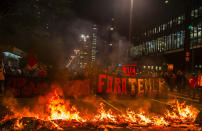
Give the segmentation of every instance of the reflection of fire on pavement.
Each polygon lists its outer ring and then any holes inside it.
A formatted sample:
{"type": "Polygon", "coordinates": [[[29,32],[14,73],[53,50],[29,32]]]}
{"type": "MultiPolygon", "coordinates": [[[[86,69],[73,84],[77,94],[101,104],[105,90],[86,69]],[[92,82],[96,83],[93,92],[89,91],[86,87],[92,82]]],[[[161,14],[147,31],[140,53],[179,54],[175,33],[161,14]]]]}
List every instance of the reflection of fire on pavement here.
{"type": "MultiPolygon", "coordinates": [[[[40,99],[40,101],[45,101],[46,104],[42,106],[39,104],[37,113],[29,109],[23,108],[23,109],[16,106],[8,105],[8,107],[12,113],[7,113],[4,117],[0,122],[0,129],[17,130],[37,130],[41,129],[41,130],[45,129],[54,130],[62,130],[74,128],[78,129],[83,128],[91,130],[99,128],[133,128],[152,128],[156,129],[176,127],[182,127],[192,129],[198,129],[197,124],[194,123],[199,111],[195,108],[184,103],[180,103],[176,100],[170,103],[171,107],[169,110],[167,109],[164,114],[158,114],[150,113],[147,111],[141,109],[135,110],[128,109],[124,111],[117,113],[110,109],[106,109],[104,104],[102,103],[99,105],[96,113],[91,113],[79,112],[75,106],[70,104],[70,102],[64,99],[63,93],[60,89],[56,88],[46,96],[40,99]]],[[[12,103],[17,103],[14,99],[12,103]]]]}

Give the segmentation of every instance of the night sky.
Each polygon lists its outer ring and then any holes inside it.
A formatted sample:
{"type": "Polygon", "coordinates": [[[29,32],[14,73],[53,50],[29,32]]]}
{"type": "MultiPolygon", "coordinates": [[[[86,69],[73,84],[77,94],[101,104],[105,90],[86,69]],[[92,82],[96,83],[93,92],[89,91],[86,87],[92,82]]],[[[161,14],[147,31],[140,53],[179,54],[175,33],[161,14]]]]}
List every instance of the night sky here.
{"type": "MultiPolygon", "coordinates": [[[[120,37],[128,38],[129,21],[130,7],[130,0],[72,0],[71,9],[64,21],[60,19],[53,27],[52,25],[51,31],[54,32],[52,37],[58,37],[54,34],[59,34],[63,37],[61,44],[54,44],[60,41],[52,41],[52,45],[48,42],[43,42],[44,37],[38,38],[42,42],[34,41],[28,38],[24,41],[24,37],[20,37],[20,40],[18,41],[14,39],[8,39],[10,45],[13,45],[21,49],[26,51],[30,48],[32,51],[34,46],[36,54],[40,54],[42,52],[40,56],[45,56],[43,48],[37,48],[40,46],[46,48],[44,49],[50,48],[49,52],[53,52],[52,56],[54,56],[58,61],[58,58],[62,58],[61,63],[64,63],[69,57],[72,54],[73,50],[80,47],[79,41],[81,32],[88,34],[93,24],[97,24],[99,27],[99,32],[103,32],[103,28],[105,30],[103,34],[106,32],[105,27],[111,23],[111,19],[115,17],[115,22],[116,30],[120,35],[120,37]],[[54,54],[59,54],[59,57],[54,54]]],[[[133,28],[134,36],[139,33],[145,31],[146,28],[151,28],[156,25],[166,22],[172,18],[177,16],[183,13],[187,6],[193,5],[186,2],[192,2],[197,4],[201,4],[202,0],[169,0],[168,4],[165,4],[165,0],[134,0],[134,9],[133,28]]],[[[8,10],[13,8],[8,4],[7,5],[7,0],[0,1],[0,11],[1,13],[8,10]]],[[[20,5],[18,1],[12,0],[18,4],[17,8],[21,9],[23,5],[20,5]]],[[[44,59],[49,60],[51,54],[44,59]]],[[[11,5],[15,5],[11,0],[10,3],[11,5]]],[[[27,0],[21,0],[22,2],[27,0]]]]}
{"type": "MultiPolygon", "coordinates": [[[[129,14],[130,4],[130,0],[75,0],[73,5],[73,9],[76,13],[77,16],[91,21],[95,23],[103,25],[105,24],[109,24],[112,17],[116,17],[115,18],[119,26],[118,29],[121,34],[127,34],[128,30],[129,14]]],[[[165,0],[134,0],[134,32],[139,32],[158,24],[165,22],[166,22],[171,18],[179,15],[183,13],[186,7],[192,5],[185,2],[190,0],[169,0],[168,4],[165,4],[165,0]]],[[[191,1],[195,3],[200,2],[200,0],[193,0],[191,1]]]]}

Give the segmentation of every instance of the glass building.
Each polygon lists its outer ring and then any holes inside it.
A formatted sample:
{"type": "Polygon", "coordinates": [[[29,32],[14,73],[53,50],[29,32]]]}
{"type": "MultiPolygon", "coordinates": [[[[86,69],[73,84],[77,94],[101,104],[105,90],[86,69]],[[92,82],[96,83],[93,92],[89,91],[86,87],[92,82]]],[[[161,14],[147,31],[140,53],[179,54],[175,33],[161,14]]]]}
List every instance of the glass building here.
{"type": "MultiPolygon", "coordinates": [[[[176,54],[176,56],[177,56],[177,51],[179,56],[180,52],[182,57],[178,57],[181,61],[181,59],[186,60],[183,58],[185,53],[185,52],[189,51],[191,54],[190,60],[191,59],[192,66],[197,66],[198,68],[201,63],[200,58],[197,58],[198,54],[200,55],[200,52],[202,48],[202,37],[201,33],[202,23],[202,6],[200,6],[200,7],[192,9],[188,12],[172,19],[169,21],[160,25],[154,27],[150,29],[148,29],[140,35],[140,40],[137,42],[133,44],[133,48],[132,46],[130,51],[131,57],[135,60],[141,59],[141,57],[148,56],[168,56],[169,58],[169,54],[176,54]]],[[[166,62],[170,63],[174,63],[175,65],[175,62],[171,60],[166,62]]],[[[175,55],[172,55],[172,57],[175,56],[175,55]]]]}

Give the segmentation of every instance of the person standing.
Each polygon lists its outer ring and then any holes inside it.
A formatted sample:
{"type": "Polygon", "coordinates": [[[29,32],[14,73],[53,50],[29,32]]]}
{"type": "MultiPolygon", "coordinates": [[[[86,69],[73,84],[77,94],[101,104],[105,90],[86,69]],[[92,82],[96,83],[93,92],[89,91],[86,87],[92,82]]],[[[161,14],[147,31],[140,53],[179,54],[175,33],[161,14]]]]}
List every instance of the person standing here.
{"type": "Polygon", "coordinates": [[[170,91],[173,92],[173,91],[176,86],[176,76],[173,72],[170,76],[169,80],[170,86],[170,91]]]}
{"type": "Polygon", "coordinates": [[[198,85],[201,89],[202,87],[202,78],[201,71],[198,71],[198,85]]]}
{"type": "Polygon", "coordinates": [[[183,88],[184,88],[185,84],[185,78],[183,72],[180,70],[178,70],[177,75],[177,89],[179,93],[181,93],[183,88]]]}
{"type": "Polygon", "coordinates": [[[202,77],[200,69],[198,72],[198,86],[199,96],[200,98],[199,97],[199,102],[202,103],[202,77]]]}
{"type": "Polygon", "coordinates": [[[5,72],[3,62],[1,62],[0,67],[0,84],[1,94],[4,94],[5,86],[4,88],[5,78],[4,74],[5,72]]]}
{"type": "Polygon", "coordinates": [[[195,98],[196,90],[198,82],[198,78],[196,74],[194,73],[192,73],[192,76],[189,80],[189,86],[191,90],[192,94],[192,97],[195,98]]]}

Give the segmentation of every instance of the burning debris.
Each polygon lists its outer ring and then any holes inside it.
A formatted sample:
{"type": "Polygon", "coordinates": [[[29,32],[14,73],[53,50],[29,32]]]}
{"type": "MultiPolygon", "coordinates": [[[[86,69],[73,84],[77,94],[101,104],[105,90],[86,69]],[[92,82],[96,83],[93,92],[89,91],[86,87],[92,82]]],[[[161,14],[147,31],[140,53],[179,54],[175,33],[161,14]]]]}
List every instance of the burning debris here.
{"type": "Polygon", "coordinates": [[[44,106],[44,110],[38,111],[37,113],[29,111],[31,109],[26,109],[20,110],[13,106],[9,106],[11,113],[7,113],[0,122],[0,129],[11,130],[41,130],[45,129],[50,130],[56,130],[79,129],[86,129],[91,130],[99,128],[113,128],[111,129],[120,128],[126,128],[130,129],[143,128],[155,128],[162,129],[160,128],[180,127],[184,127],[192,129],[198,129],[197,125],[195,124],[195,120],[199,112],[197,109],[185,103],[181,103],[177,100],[168,104],[172,107],[163,114],[158,114],[150,113],[147,111],[141,109],[139,110],[135,110],[127,109],[126,111],[116,112],[111,109],[106,109],[104,104],[100,103],[96,113],[85,113],[77,110],[76,106],[70,104],[70,102],[65,100],[63,93],[59,88],[55,88],[45,97],[46,101],[44,106]]]}

